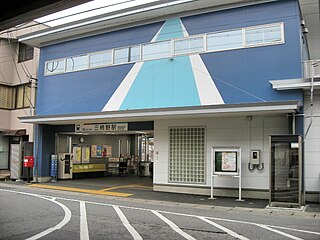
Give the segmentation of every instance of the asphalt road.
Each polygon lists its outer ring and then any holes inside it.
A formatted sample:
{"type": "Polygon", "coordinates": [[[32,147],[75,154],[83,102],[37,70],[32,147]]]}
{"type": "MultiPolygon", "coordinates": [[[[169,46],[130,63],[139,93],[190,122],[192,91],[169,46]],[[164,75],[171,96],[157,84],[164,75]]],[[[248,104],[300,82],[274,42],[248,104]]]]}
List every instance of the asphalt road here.
{"type": "Polygon", "coordinates": [[[320,239],[320,219],[302,213],[282,212],[274,214],[264,209],[252,212],[247,209],[235,209],[231,211],[203,206],[194,206],[162,202],[149,201],[83,194],[41,189],[35,189],[24,186],[17,186],[0,184],[0,239],[82,239],[179,239],[296,239],[320,239]]]}

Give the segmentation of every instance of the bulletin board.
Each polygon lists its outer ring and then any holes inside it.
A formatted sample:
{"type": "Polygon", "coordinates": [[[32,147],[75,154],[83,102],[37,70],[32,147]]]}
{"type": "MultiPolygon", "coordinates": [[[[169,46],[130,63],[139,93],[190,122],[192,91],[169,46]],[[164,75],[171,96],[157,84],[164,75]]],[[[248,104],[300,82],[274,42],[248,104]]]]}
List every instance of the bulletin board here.
{"type": "Polygon", "coordinates": [[[238,179],[239,195],[239,199],[238,197],[237,201],[243,201],[241,197],[241,187],[242,189],[241,182],[241,148],[239,147],[227,147],[225,148],[212,148],[212,158],[211,167],[212,171],[211,178],[211,195],[210,199],[216,199],[213,197],[214,181],[215,177],[226,177],[238,179]]]}
{"type": "Polygon", "coordinates": [[[213,173],[219,175],[237,175],[239,174],[238,169],[238,159],[239,161],[238,154],[238,150],[232,149],[217,149],[215,150],[214,151],[214,156],[213,173]]]}

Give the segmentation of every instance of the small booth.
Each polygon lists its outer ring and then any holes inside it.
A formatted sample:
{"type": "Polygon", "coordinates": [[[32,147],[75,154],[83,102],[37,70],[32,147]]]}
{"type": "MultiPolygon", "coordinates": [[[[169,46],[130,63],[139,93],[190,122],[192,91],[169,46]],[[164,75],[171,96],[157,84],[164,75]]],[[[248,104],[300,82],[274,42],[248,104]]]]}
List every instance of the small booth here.
{"type": "Polygon", "coordinates": [[[297,135],[272,135],[270,138],[271,155],[270,164],[270,190],[269,207],[296,207],[300,208],[304,204],[302,184],[302,143],[301,136],[297,135]]]}

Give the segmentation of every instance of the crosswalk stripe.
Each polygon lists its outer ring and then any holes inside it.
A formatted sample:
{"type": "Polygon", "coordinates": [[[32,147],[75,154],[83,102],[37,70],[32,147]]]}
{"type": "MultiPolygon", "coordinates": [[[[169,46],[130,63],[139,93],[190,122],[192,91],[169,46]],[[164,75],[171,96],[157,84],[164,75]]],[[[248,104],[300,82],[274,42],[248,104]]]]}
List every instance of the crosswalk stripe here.
{"type": "Polygon", "coordinates": [[[175,224],[171,221],[162,215],[158,212],[154,210],[151,210],[152,214],[153,213],[166,223],[175,231],[179,234],[185,238],[189,240],[197,240],[191,236],[183,231],[175,224]]]}
{"type": "Polygon", "coordinates": [[[118,215],[123,224],[127,229],[131,235],[134,239],[135,240],[141,240],[143,239],[139,234],[131,225],[123,213],[118,206],[114,206],[114,205],[112,206],[118,215]]]}
{"type": "Polygon", "coordinates": [[[197,217],[200,219],[220,229],[230,235],[236,238],[236,239],[245,240],[249,240],[249,239],[243,236],[236,233],[231,230],[216,223],[207,219],[204,217],[197,217]]]}
{"type": "Polygon", "coordinates": [[[302,240],[304,239],[291,235],[286,233],[275,229],[269,227],[265,225],[259,224],[255,224],[255,225],[265,229],[279,234],[289,238],[291,239],[298,240],[302,240]]]}
{"type": "Polygon", "coordinates": [[[83,240],[89,240],[89,235],[87,219],[86,208],[85,203],[84,201],[80,201],[80,239],[83,240]]]}

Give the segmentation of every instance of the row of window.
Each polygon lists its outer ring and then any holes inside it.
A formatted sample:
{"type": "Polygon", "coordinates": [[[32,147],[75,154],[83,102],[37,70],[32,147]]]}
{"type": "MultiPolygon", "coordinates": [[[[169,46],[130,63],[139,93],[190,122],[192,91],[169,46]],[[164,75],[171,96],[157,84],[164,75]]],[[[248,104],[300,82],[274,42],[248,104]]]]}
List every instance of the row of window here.
{"type": "Polygon", "coordinates": [[[31,91],[30,84],[24,84],[22,85],[14,86],[0,85],[0,109],[7,109],[11,110],[16,109],[26,108],[30,107],[31,91]]]}
{"type": "Polygon", "coordinates": [[[138,45],[114,49],[98,52],[48,61],[45,64],[45,75],[50,75],[108,66],[129,63],[166,58],[182,55],[211,52],[252,47],[279,44],[284,43],[284,34],[283,23],[276,23],[272,24],[262,25],[226,31],[209,33],[177,39],[138,45]]]}

